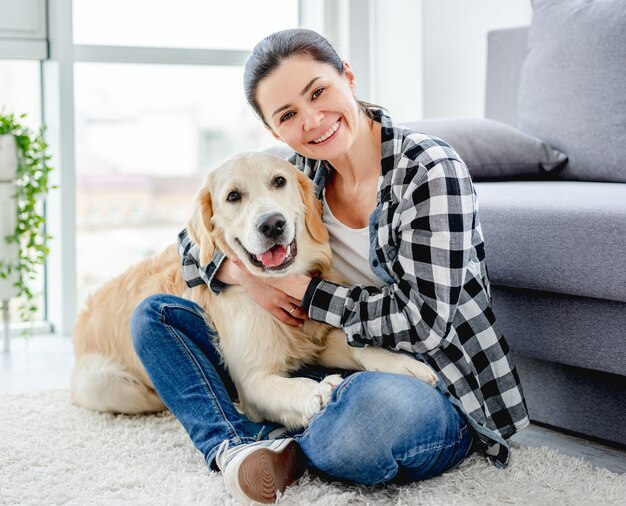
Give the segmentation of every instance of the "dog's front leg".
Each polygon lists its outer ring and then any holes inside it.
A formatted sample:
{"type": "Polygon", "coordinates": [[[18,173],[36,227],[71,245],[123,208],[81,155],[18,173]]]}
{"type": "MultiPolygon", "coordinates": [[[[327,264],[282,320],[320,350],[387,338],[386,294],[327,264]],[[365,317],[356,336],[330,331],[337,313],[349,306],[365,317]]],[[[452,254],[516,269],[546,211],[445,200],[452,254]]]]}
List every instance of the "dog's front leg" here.
{"type": "Polygon", "coordinates": [[[345,369],[363,371],[378,371],[413,376],[432,385],[436,383],[437,377],[433,370],[427,365],[408,355],[403,353],[394,352],[381,348],[369,346],[362,348],[350,347],[347,342],[345,335],[342,331],[336,330],[329,335],[326,347],[318,360],[320,365],[345,369]]]}
{"type": "Polygon", "coordinates": [[[258,421],[268,420],[279,423],[290,429],[305,427],[314,415],[318,413],[330,400],[333,389],[341,383],[342,379],[340,375],[331,375],[318,382],[308,378],[288,378],[277,375],[258,376],[250,375],[249,383],[242,388],[242,406],[245,413],[250,417],[258,421]]]}

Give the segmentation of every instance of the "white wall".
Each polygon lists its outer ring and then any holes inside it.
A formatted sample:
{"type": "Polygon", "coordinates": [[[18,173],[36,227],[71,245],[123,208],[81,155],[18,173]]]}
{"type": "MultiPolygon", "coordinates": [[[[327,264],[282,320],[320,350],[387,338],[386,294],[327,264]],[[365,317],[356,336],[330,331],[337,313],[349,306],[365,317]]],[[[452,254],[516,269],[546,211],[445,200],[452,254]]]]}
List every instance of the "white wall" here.
{"type": "Polygon", "coordinates": [[[419,119],[423,114],[422,84],[423,72],[423,45],[422,34],[423,18],[421,1],[411,0],[375,0],[373,6],[373,71],[371,77],[371,101],[387,108],[395,121],[401,122],[419,119]]]}
{"type": "Polygon", "coordinates": [[[451,116],[484,117],[484,99],[487,47],[486,42],[487,32],[494,29],[529,25],[532,13],[531,0],[423,0],[423,117],[451,116]]]}
{"type": "Polygon", "coordinates": [[[335,4],[325,0],[324,7],[335,19],[330,24],[328,14],[324,26],[331,29],[325,34],[334,41],[340,39],[349,41],[342,56],[350,62],[357,77],[357,95],[361,98],[385,106],[397,122],[403,122],[427,117],[450,116],[483,117],[487,46],[487,33],[494,29],[529,25],[532,13],[531,0],[341,0],[335,4]],[[348,1],[348,8],[344,11],[337,8],[337,4],[348,1]],[[347,25],[337,21],[342,15],[349,16],[347,25]],[[349,33],[343,33],[344,26],[349,33]]]}

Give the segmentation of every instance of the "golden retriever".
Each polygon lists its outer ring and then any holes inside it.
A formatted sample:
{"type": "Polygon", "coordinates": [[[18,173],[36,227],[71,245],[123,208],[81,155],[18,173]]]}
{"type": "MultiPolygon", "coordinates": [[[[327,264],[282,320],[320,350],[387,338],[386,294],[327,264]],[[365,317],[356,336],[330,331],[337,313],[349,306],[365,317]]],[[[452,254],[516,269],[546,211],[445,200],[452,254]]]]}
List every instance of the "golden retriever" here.
{"type": "MultiPolygon", "coordinates": [[[[140,301],[151,294],[169,293],[193,300],[207,311],[207,324],[214,327],[218,335],[218,345],[226,366],[238,390],[239,408],[253,421],[270,420],[291,428],[303,427],[327,404],[333,390],[343,379],[337,375],[329,375],[320,382],[288,375],[306,363],[351,370],[374,370],[410,375],[434,385],[437,376],[428,366],[408,355],[373,347],[356,348],[348,346],[345,334],[339,329],[311,320],[305,321],[303,327],[294,327],[283,323],[261,307],[239,286],[232,286],[216,296],[205,285],[188,289],[182,277],[179,257],[173,245],[157,257],[143,261],[93,294],[78,320],[74,338],[76,361],[71,380],[72,399],[78,404],[95,410],[128,413],[157,411],[165,408],[132,348],[129,331],[130,316],[140,301]]],[[[331,268],[331,255],[327,232],[321,220],[321,203],[315,198],[311,180],[284,159],[265,153],[244,153],[229,160],[209,174],[195,198],[194,213],[186,227],[190,237],[199,247],[201,264],[209,263],[217,247],[229,257],[238,257],[250,271],[260,276],[281,276],[319,271],[325,279],[337,279],[331,268]]]]}

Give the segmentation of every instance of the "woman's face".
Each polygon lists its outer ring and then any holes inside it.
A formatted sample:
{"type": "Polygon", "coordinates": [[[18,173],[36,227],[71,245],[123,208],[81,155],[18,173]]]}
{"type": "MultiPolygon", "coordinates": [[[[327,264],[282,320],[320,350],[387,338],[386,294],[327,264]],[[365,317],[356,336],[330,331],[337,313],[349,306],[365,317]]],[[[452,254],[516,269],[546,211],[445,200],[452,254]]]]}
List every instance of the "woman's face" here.
{"type": "Polygon", "coordinates": [[[354,75],[346,63],[343,75],[339,74],[333,66],[302,56],[296,56],[283,60],[275,70],[258,83],[256,97],[265,121],[276,138],[283,141],[295,151],[308,158],[327,160],[334,160],[347,153],[357,136],[359,129],[359,107],[354,97],[355,80],[354,75]]]}

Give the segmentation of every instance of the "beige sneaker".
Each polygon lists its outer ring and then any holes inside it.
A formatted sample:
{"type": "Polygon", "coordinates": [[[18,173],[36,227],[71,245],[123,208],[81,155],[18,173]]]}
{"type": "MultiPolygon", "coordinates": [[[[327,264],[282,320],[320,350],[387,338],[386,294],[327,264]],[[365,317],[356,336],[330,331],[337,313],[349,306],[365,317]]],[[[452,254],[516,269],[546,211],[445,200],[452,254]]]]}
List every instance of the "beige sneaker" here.
{"type": "Polygon", "coordinates": [[[276,502],[278,492],[282,492],[302,475],[304,471],[304,460],[295,439],[289,438],[261,441],[229,447],[229,442],[225,441],[221,444],[216,455],[215,460],[224,477],[224,483],[227,490],[233,497],[243,504],[248,505],[267,504],[276,502]]]}

